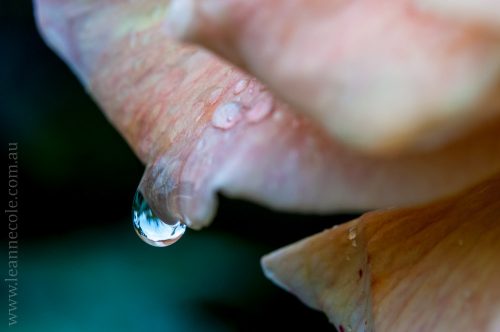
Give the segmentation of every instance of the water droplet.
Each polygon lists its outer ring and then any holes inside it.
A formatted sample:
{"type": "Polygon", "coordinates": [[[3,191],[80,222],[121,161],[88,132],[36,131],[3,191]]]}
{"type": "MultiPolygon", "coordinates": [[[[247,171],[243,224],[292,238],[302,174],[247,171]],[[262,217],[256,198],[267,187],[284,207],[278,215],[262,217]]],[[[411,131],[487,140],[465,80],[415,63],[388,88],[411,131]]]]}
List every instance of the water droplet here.
{"type": "Polygon", "coordinates": [[[284,119],[284,115],[282,111],[277,111],[272,115],[272,119],[277,122],[282,121],[284,119]]]}
{"type": "Polygon", "coordinates": [[[356,229],[354,227],[350,227],[352,228],[349,228],[348,238],[349,240],[353,240],[355,239],[357,235],[356,233],[356,229]]]}
{"type": "Polygon", "coordinates": [[[241,104],[234,102],[230,102],[218,106],[214,112],[212,116],[212,125],[218,128],[223,129],[229,129],[237,123],[241,117],[241,104]]]}
{"type": "Polygon", "coordinates": [[[255,79],[251,79],[251,82],[250,80],[248,88],[248,92],[250,95],[254,94],[255,90],[255,88],[257,84],[255,79]]]}
{"type": "Polygon", "coordinates": [[[221,95],[223,91],[223,89],[219,87],[220,88],[216,88],[211,92],[210,93],[206,101],[209,105],[213,105],[219,98],[221,95]]]}
{"type": "Polygon", "coordinates": [[[182,237],[186,229],[186,225],[181,220],[177,220],[174,224],[167,224],[158,217],[154,213],[149,206],[142,193],[138,190],[134,198],[132,210],[133,224],[135,230],[139,237],[145,242],[153,246],[160,247],[168,246],[174,243],[182,237]]]}
{"type": "Polygon", "coordinates": [[[356,232],[356,228],[354,227],[350,227],[348,231],[348,239],[350,240],[353,247],[357,247],[356,236],[357,236],[356,232]]]}
{"type": "Polygon", "coordinates": [[[265,118],[265,117],[271,113],[273,106],[273,97],[269,95],[267,96],[257,102],[245,115],[246,119],[250,122],[258,122],[265,118]]]}
{"type": "Polygon", "coordinates": [[[247,79],[241,79],[235,86],[233,92],[236,96],[237,95],[244,91],[244,89],[248,86],[249,82],[249,80],[247,79]]]}

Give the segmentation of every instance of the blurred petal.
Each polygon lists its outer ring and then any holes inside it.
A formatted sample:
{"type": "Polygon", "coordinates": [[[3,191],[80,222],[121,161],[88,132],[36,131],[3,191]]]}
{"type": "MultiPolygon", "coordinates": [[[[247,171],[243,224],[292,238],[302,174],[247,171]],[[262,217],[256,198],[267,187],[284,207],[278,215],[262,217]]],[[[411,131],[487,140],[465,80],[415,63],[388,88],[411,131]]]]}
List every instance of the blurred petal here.
{"type": "Polygon", "coordinates": [[[171,13],[170,32],[177,37],[202,44],[245,68],[264,82],[281,97],[299,110],[311,115],[334,136],[353,146],[374,153],[392,153],[410,148],[428,148],[453,139],[463,131],[481,124],[500,113],[500,34],[486,22],[484,30],[461,21],[444,18],[440,12],[451,13],[455,7],[461,12],[474,8],[473,16],[479,21],[487,20],[498,22],[498,2],[485,0],[476,3],[472,0],[451,1],[401,0],[397,1],[375,0],[360,1],[302,0],[255,0],[177,0],[171,13]],[[432,3],[433,10],[426,10],[424,3],[432,3]],[[489,7],[480,7],[490,3],[495,3],[489,7]]]}
{"type": "Polygon", "coordinates": [[[495,138],[500,127],[500,122],[494,122],[438,150],[392,158],[370,157],[351,151],[332,139],[316,124],[290,110],[287,105],[273,98],[262,84],[201,49],[172,42],[165,34],[165,18],[169,11],[166,1],[151,1],[36,0],[37,22],[47,41],[74,69],[88,90],[147,167],[140,187],[153,208],[164,219],[181,216],[191,227],[199,228],[209,223],[216,209],[216,192],[221,191],[230,196],[247,198],[274,208],[298,211],[326,212],[381,207],[421,202],[452,193],[481,180],[500,170],[500,140],[495,138]]]}
{"type": "Polygon", "coordinates": [[[441,16],[444,18],[459,21],[459,22],[473,26],[492,30],[492,32],[500,32],[500,2],[497,0],[416,0],[415,2],[419,9],[431,12],[441,16]]]}
{"type": "Polygon", "coordinates": [[[323,232],[279,250],[263,258],[264,269],[269,277],[284,288],[295,294],[308,305],[325,312],[335,326],[342,326],[345,331],[496,331],[500,314],[500,201],[500,177],[498,176],[455,197],[417,208],[388,210],[367,214],[356,220],[323,232]]]}

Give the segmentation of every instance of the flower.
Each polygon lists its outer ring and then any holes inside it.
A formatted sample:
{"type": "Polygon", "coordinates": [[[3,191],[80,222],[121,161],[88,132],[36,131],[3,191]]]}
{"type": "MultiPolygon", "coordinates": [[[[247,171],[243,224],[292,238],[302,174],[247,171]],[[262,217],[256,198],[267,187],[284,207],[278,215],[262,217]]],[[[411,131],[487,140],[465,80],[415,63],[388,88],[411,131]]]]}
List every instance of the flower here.
{"type": "Polygon", "coordinates": [[[216,210],[216,192],[252,200],[276,209],[325,213],[346,210],[365,210],[399,206],[403,208],[376,212],[278,251],[263,260],[267,275],[312,306],[324,310],[339,330],[417,330],[486,329],[493,325],[500,306],[497,247],[499,206],[495,201],[499,186],[496,175],[500,170],[499,110],[500,44],[495,11],[483,11],[486,0],[473,3],[464,0],[453,8],[445,1],[429,4],[424,0],[412,2],[402,0],[386,4],[380,0],[344,3],[325,1],[310,2],[262,1],[159,1],[35,0],[37,22],[46,41],[67,63],[147,167],[140,188],[159,217],[177,214],[195,230],[209,224],[216,210]],[[261,81],[207,51],[185,41],[200,42],[258,77],[261,81]]]}

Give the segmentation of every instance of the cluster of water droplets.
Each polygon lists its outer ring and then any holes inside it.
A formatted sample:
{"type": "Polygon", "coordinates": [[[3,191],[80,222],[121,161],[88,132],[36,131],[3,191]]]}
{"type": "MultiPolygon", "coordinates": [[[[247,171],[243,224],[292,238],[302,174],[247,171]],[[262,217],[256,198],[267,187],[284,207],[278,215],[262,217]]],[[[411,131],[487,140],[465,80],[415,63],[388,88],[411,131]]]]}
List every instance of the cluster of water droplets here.
{"type": "MultiPolygon", "coordinates": [[[[259,89],[260,94],[251,106],[247,106],[240,96],[243,92],[247,90],[247,97],[253,95],[254,91],[255,82],[248,79],[242,79],[234,85],[232,92],[235,98],[231,101],[225,102],[217,106],[212,115],[211,123],[214,127],[225,130],[233,127],[244,117],[248,122],[252,123],[259,122],[272,112],[273,106],[273,96],[263,88],[259,89]]],[[[209,105],[214,104],[222,95],[222,88],[215,88],[210,94],[207,101],[209,105]]]]}
{"type": "Polygon", "coordinates": [[[174,220],[173,223],[166,222],[162,220],[153,212],[140,190],[137,190],[133,202],[132,211],[133,225],[136,232],[143,241],[153,246],[160,247],[168,246],[179,240],[186,231],[186,225],[180,220],[174,220]]]}

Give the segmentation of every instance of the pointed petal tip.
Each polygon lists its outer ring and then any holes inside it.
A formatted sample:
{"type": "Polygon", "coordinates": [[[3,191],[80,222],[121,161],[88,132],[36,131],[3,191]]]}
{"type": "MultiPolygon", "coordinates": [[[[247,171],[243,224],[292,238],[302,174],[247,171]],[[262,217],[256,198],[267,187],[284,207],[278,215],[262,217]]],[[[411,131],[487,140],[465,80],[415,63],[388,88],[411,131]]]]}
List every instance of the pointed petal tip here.
{"type": "Polygon", "coordinates": [[[266,255],[261,258],[261,266],[265,276],[275,284],[286,291],[290,292],[290,289],[286,283],[286,282],[281,278],[287,274],[283,274],[280,270],[280,262],[287,260],[280,256],[284,253],[286,253],[287,252],[282,249],[275,251],[266,255]]]}

